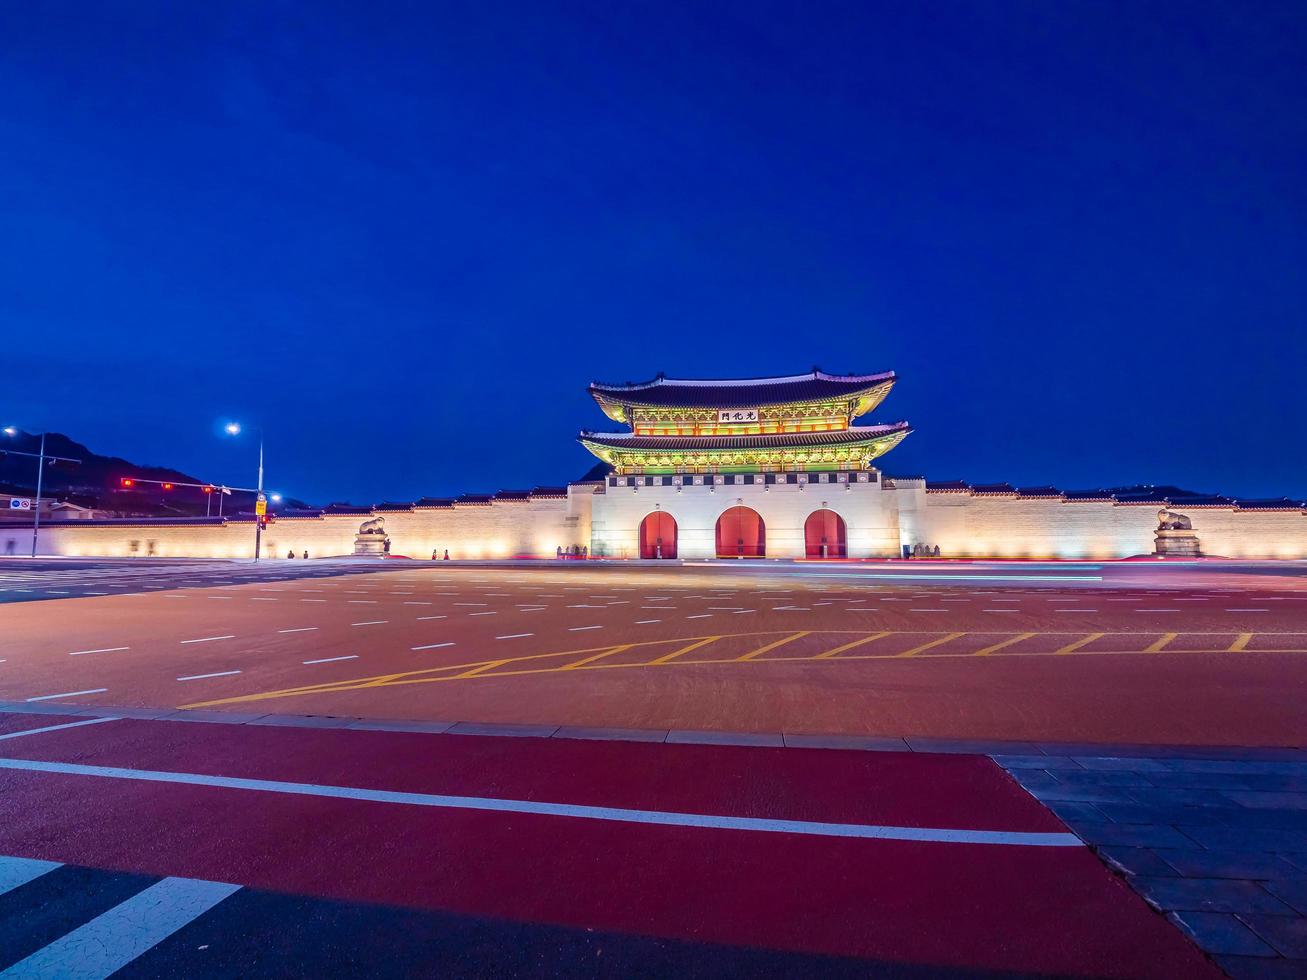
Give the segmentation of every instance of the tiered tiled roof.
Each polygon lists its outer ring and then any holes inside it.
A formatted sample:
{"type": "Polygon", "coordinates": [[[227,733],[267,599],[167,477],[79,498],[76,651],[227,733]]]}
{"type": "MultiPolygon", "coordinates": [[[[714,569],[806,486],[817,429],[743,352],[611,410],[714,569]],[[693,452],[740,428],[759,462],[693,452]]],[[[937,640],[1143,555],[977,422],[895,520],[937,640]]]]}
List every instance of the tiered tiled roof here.
{"type": "Polygon", "coordinates": [[[815,369],[809,374],[768,378],[706,380],[669,379],[661,375],[647,382],[618,384],[592,383],[588,388],[593,397],[628,405],[656,407],[685,407],[730,408],[834,400],[852,400],[877,387],[893,384],[896,379],[894,372],[866,375],[831,375],[815,369]]]}
{"type": "Polygon", "coordinates": [[[629,450],[662,451],[682,451],[781,448],[791,446],[816,447],[854,444],[873,441],[897,434],[906,434],[912,430],[907,422],[897,422],[892,424],[872,426],[855,426],[842,430],[790,433],[758,434],[734,436],[646,436],[629,433],[602,433],[582,432],[579,437],[583,443],[629,450]]]}

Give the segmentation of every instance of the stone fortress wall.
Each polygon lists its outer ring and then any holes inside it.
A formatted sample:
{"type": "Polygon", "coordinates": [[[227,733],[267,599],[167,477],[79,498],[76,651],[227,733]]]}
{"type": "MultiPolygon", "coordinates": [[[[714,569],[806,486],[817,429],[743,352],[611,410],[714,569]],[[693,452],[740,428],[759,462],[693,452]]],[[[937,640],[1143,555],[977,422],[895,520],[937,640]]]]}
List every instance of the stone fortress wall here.
{"type": "MultiPolygon", "coordinates": [[[[896,557],[904,546],[938,547],[941,557],[1103,559],[1152,554],[1159,511],[1164,505],[1189,517],[1203,554],[1243,558],[1307,559],[1307,514],[1301,506],[1249,502],[1169,503],[968,487],[931,488],[921,479],[886,479],[873,470],[865,474],[804,474],[805,483],[748,483],[733,475],[686,476],[672,486],[659,477],[612,477],[601,483],[580,483],[561,490],[467,498],[430,505],[392,505],[278,518],[264,533],[264,557],[284,559],[288,551],[317,558],[352,554],[359,525],[372,516],[383,516],[392,554],[425,560],[448,549],[451,559],[527,557],[554,558],[559,547],[585,546],[592,557],[638,558],[638,529],[644,516],[661,509],[677,521],[680,559],[714,558],[716,519],[728,508],[742,504],[758,511],[766,525],[766,557],[791,558],[804,556],[804,520],[817,509],[833,510],[846,521],[849,558],[896,557]]],[[[55,522],[42,525],[40,553],[72,556],[249,558],[254,544],[251,519],[232,520],[55,522]]],[[[0,523],[0,554],[26,554],[30,544],[30,524],[0,523]]]]}
{"type": "MultiPolygon", "coordinates": [[[[448,550],[451,560],[519,557],[554,558],[559,547],[589,546],[592,486],[580,485],[563,490],[484,497],[425,506],[385,506],[377,509],[351,508],[302,516],[280,516],[262,533],[262,557],[285,559],[289,551],[299,558],[307,551],[312,558],[351,555],[360,524],[374,516],[383,517],[393,555],[427,560],[448,550]]],[[[254,527],[252,518],[225,520],[216,518],[188,520],[110,520],[43,523],[40,534],[40,553],[63,556],[244,558],[253,556],[254,527]]],[[[0,554],[27,555],[31,539],[30,525],[7,522],[0,524],[0,554]]]]}

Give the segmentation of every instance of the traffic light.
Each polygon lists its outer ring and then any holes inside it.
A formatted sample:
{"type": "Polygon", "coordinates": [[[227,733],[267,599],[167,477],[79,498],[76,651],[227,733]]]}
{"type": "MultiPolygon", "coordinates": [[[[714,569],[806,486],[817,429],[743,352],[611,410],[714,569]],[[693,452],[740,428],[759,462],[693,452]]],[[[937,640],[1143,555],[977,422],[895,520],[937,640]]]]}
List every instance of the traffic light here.
{"type": "Polygon", "coordinates": [[[214,492],[216,488],[211,485],[207,485],[202,488],[204,493],[208,494],[214,492]]]}
{"type": "Polygon", "coordinates": [[[169,482],[165,482],[161,485],[163,490],[173,490],[173,484],[169,482]]]}
{"type": "Polygon", "coordinates": [[[127,478],[122,478],[120,481],[122,488],[133,488],[135,481],[131,479],[127,478]]]}

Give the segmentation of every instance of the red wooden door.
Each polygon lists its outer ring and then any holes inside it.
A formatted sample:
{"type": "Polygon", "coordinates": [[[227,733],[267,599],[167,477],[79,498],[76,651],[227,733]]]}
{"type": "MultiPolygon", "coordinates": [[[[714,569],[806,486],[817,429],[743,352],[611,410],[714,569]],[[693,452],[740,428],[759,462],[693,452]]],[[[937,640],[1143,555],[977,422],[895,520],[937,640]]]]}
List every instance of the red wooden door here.
{"type": "Polygon", "coordinates": [[[640,555],[641,559],[673,559],[677,557],[677,523],[670,514],[658,510],[649,514],[642,520],[639,533],[640,555]]]}
{"type": "Polygon", "coordinates": [[[749,507],[737,506],[726,510],[716,522],[716,552],[718,557],[763,557],[765,553],[765,525],[760,515],[749,507]]]}
{"type": "Polygon", "coordinates": [[[821,509],[811,513],[805,522],[805,555],[810,558],[847,558],[846,524],[839,515],[829,509],[821,509]]]}

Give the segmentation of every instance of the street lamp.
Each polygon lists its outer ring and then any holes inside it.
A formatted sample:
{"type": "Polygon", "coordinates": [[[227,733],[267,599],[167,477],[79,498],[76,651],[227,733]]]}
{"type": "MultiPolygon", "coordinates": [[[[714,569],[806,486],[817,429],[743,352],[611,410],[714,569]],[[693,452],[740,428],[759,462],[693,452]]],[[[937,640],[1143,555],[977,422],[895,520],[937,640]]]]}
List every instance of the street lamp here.
{"type": "MultiPolygon", "coordinates": [[[[39,452],[35,454],[13,450],[0,450],[1,453],[38,458],[36,493],[33,509],[34,517],[31,556],[36,559],[38,548],[38,541],[40,522],[40,508],[44,468],[47,463],[64,462],[76,464],[82,460],[47,455],[45,449],[47,433],[42,433],[40,437],[39,452]]],[[[13,426],[6,426],[1,431],[7,436],[12,438],[18,435],[19,430],[13,426]]]]}
{"type": "MultiPolygon", "coordinates": [[[[258,512],[265,509],[267,501],[264,492],[264,450],[262,433],[260,429],[259,438],[259,454],[256,499],[255,540],[254,563],[260,560],[262,522],[263,513],[258,512]]],[[[239,435],[242,431],[242,426],[237,422],[233,421],[227,423],[224,427],[226,433],[233,436],[239,435]]]]}

